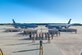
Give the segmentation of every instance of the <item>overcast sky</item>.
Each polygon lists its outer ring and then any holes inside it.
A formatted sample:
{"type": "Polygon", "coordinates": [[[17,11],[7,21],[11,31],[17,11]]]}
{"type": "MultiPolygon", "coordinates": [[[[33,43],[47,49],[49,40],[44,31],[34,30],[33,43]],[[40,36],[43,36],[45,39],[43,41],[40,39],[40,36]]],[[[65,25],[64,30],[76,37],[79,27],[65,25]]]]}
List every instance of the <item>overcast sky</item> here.
{"type": "Polygon", "coordinates": [[[64,23],[69,22],[67,21],[71,18],[72,19],[72,23],[82,23],[82,0],[0,0],[0,23],[11,23],[13,18],[14,19],[15,19],[16,22],[25,23],[64,23]]]}

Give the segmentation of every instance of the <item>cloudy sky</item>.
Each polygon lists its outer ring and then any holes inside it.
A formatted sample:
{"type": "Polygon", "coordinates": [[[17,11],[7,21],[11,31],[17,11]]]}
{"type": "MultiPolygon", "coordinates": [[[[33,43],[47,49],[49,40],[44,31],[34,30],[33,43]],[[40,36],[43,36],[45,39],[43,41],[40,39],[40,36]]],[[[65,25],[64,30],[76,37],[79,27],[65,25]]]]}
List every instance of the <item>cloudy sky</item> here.
{"type": "Polygon", "coordinates": [[[25,23],[63,23],[68,22],[68,21],[71,17],[72,21],[72,23],[82,23],[82,0],[0,0],[0,23],[12,23],[12,19],[15,19],[16,22],[25,23]]]}

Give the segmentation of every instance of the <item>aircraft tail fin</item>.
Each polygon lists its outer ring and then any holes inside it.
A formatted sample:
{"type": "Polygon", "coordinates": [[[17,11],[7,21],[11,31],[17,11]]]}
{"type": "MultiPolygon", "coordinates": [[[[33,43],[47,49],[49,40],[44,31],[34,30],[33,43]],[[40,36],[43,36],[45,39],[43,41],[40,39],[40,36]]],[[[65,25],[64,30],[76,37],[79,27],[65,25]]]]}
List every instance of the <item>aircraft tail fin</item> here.
{"type": "Polygon", "coordinates": [[[16,21],[15,23],[14,19],[12,19],[13,23],[13,25],[16,29],[17,28],[16,21]]]}
{"type": "Polygon", "coordinates": [[[69,19],[68,24],[70,24],[72,19],[69,19]]]}
{"type": "Polygon", "coordinates": [[[13,20],[15,19],[12,19],[14,25],[15,24],[17,23],[13,20]]]}

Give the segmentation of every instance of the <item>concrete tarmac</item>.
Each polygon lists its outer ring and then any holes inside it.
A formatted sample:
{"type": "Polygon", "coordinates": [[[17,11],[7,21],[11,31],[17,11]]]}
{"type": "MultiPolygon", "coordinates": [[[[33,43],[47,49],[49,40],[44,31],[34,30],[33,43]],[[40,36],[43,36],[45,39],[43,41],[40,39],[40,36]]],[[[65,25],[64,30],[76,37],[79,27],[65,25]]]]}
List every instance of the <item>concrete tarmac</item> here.
{"type": "MultiPolygon", "coordinates": [[[[50,42],[49,44],[47,40],[43,40],[43,55],[80,55],[80,54],[82,50],[82,27],[80,26],[76,26],[78,27],[71,27],[69,28],[73,28],[77,29],[77,34],[69,32],[61,32],[61,35],[57,37],[55,36],[54,35],[54,39],[51,40],[51,44],[50,42]]],[[[28,40],[29,37],[27,36],[22,36],[18,35],[17,36],[18,32],[3,32],[4,30],[4,28],[8,27],[6,28],[10,28],[10,26],[0,26],[0,48],[2,49],[3,53],[3,55],[39,55],[39,40],[36,40],[35,43],[32,43],[32,40],[28,40]]]]}

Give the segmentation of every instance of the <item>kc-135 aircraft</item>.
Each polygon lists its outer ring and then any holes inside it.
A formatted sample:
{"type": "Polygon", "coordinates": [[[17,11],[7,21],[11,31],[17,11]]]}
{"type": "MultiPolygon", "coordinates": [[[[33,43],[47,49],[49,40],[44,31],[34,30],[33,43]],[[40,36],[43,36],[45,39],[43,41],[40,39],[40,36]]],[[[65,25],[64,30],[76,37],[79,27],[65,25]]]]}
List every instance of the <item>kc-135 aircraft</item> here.
{"type": "Polygon", "coordinates": [[[14,19],[12,19],[13,23],[13,26],[16,28],[34,28],[40,26],[38,25],[43,25],[49,28],[58,28],[56,29],[68,28],[71,24],[70,25],[71,19],[69,19],[68,23],[33,23],[27,24],[29,23],[25,24],[16,23],[14,19]]]}

